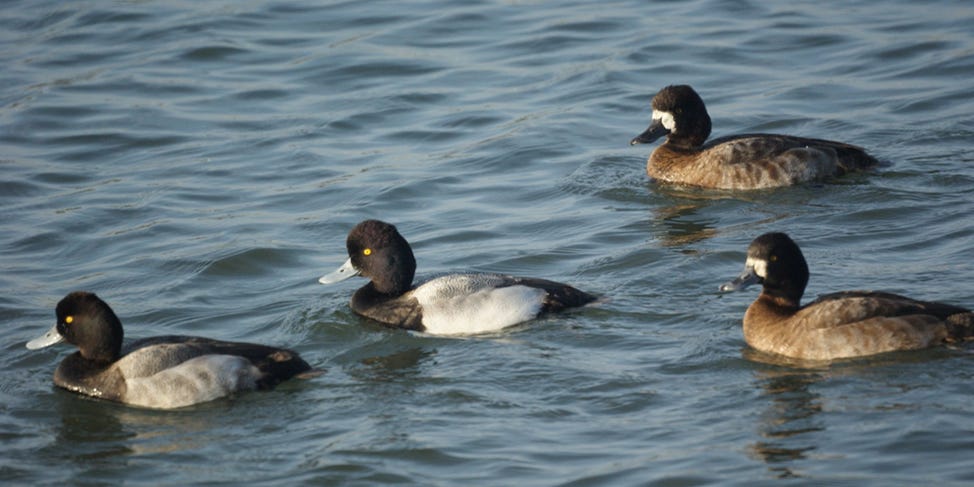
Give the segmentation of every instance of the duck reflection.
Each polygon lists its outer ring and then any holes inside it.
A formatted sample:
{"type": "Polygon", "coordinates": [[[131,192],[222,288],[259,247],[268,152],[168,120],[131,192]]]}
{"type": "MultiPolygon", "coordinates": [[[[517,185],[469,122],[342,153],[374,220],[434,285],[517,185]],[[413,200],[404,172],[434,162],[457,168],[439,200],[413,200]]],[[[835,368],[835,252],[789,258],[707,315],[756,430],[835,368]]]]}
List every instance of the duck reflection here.
{"type": "Polygon", "coordinates": [[[126,465],[130,456],[149,454],[184,451],[196,449],[207,442],[206,435],[199,434],[212,428],[212,422],[206,420],[205,410],[214,410],[220,412],[229,407],[229,402],[216,401],[206,406],[191,407],[178,411],[169,411],[135,408],[106,401],[81,397],[69,392],[57,390],[55,396],[60,423],[56,427],[56,432],[52,446],[57,451],[70,452],[70,458],[64,459],[75,463],[82,468],[102,469],[106,465],[126,465]]]}
{"type": "Polygon", "coordinates": [[[715,227],[716,219],[700,219],[697,215],[697,211],[704,205],[698,204],[680,204],[655,209],[654,221],[661,227],[660,244],[666,247],[681,247],[714,237],[718,233],[715,227]]]}
{"type": "Polygon", "coordinates": [[[697,189],[662,186],[658,186],[654,188],[656,194],[665,199],[664,204],[653,209],[653,223],[660,228],[659,237],[661,245],[668,247],[678,247],[701,241],[717,235],[716,225],[718,220],[711,218],[701,218],[697,213],[713,203],[715,195],[697,189]]]}
{"type": "Polygon", "coordinates": [[[437,352],[436,348],[426,347],[411,347],[393,351],[380,346],[379,348],[369,346],[353,352],[349,358],[354,360],[347,369],[350,376],[370,382],[380,383],[389,382],[396,382],[422,375],[423,366],[434,358],[437,352]]]}
{"type": "MultiPolygon", "coordinates": [[[[822,364],[801,364],[806,368],[802,370],[789,370],[776,367],[757,371],[755,383],[763,389],[762,396],[770,399],[769,408],[761,415],[757,430],[762,439],[748,446],[748,450],[752,457],[768,464],[769,471],[779,478],[801,477],[798,464],[807,458],[810,453],[818,449],[816,433],[825,430],[824,422],[817,416],[822,410],[821,396],[812,390],[812,386],[824,379],[824,371],[807,368],[822,364]]],[[[744,354],[747,359],[760,362],[777,362],[774,358],[747,349],[744,354]]],[[[796,364],[773,363],[791,367],[796,364]]]]}
{"type": "Polygon", "coordinates": [[[55,425],[55,436],[51,447],[57,452],[68,452],[69,457],[63,460],[83,465],[95,461],[127,456],[133,452],[129,443],[130,439],[134,437],[135,433],[125,428],[114,413],[118,411],[114,404],[109,404],[105,401],[80,397],[67,391],[55,390],[53,395],[60,423],[55,425]]]}
{"type": "Polygon", "coordinates": [[[702,241],[728,231],[748,231],[757,225],[767,225],[792,215],[796,208],[804,208],[816,194],[811,187],[794,189],[783,195],[772,191],[759,191],[737,192],[686,187],[657,185],[652,189],[661,200],[659,206],[654,208],[652,220],[661,230],[659,237],[661,244],[668,247],[678,247],[702,241]]]}
{"type": "Polygon", "coordinates": [[[414,375],[424,361],[431,360],[436,353],[436,349],[426,349],[417,347],[408,349],[387,355],[367,357],[362,360],[362,364],[368,367],[370,373],[374,379],[394,379],[406,375],[414,375]]]}

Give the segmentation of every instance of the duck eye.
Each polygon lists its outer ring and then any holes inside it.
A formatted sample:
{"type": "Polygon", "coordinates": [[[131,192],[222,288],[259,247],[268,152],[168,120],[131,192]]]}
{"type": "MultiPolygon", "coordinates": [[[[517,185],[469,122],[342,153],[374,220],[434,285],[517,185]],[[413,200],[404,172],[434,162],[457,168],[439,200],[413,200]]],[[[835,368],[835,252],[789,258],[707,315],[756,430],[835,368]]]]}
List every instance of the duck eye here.
{"type": "Polygon", "coordinates": [[[66,317],[64,321],[66,324],[70,324],[73,323],[74,319],[74,317],[70,315],[66,317]]]}
{"type": "Polygon", "coordinates": [[[772,262],[776,262],[778,259],[777,255],[772,254],[769,258],[769,261],[772,262]]]}
{"type": "Polygon", "coordinates": [[[367,256],[371,255],[372,251],[372,249],[370,248],[366,248],[362,251],[363,255],[367,256]]]}

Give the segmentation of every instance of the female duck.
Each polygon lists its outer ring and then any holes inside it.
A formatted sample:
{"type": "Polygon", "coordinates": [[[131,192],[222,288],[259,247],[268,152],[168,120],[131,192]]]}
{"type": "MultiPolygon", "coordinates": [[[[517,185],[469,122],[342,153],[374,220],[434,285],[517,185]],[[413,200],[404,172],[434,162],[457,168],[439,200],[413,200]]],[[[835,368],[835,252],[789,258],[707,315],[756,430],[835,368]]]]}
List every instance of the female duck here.
{"type": "Polygon", "coordinates": [[[748,134],[723,137],[705,143],[711,132],[711,121],[701,98],[689,85],[666,86],[656,94],[652,101],[652,122],[648,129],[630,141],[631,145],[653,142],[663,135],[667,135],[667,141],[653,151],[647,162],[647,172],[650,177],[663,181],[712,188],[740,190],[778,187],[825,179],[877,165],[878,161],[857,146],[832,141],[771,134],[748,134]]]}
{"type": "Polygon", "coordinates": [[[892,351],[918,349],[974,337],[974,313],[967,309],[951,305],[916,300],[890,293],[865,291],[850,291],[827,294],[803,306],[799,304],[809,277],[807,264],[798,246],[785,233],[767,233],[755,239],[749,246],[744,273],[733,281],[721,286],[721,291],[739,290],[753,283],[763,283],[763,291],[746,312],[743,323],[744,338],[749,345],[759,350],[805,360],[828,360],[869,355],[892,351]]]}
{"type": "Polygon", "coordinates": [[[80,349],[62,361],[54,374],[54,384],[77,393],[133,405],[152,408],[176,408],[204,402],[245,390],[268,389],[287,379],[311,369],[294,351],[255,344],[221,341],[189,336],[161,336],[139,340],[122,347],[123,331],[120,321],[109,306],[94,294],[86,292],[72,292],[61,300],[56,307],[57,323],[49,332],[27,343],[28,349],[39,349],[65,340],[80,349]]]}
{"type": "Polygon", "coordinates": [[[489,274],[455,274],[439,277],[417,286],[412,285],[416,264],[410,246],[393,225],[375,220],[366,220],[355,226],[349,234],[346,243],[349,259],[339,269],[319,279],[321,284],[330,284],[358,275],[370,278],[370,282],[355,292],[350,303],[354,312],[389,326],[440,335],[474,334],[494,331],[535,318],[541,314],[584,305],[595,300],[594,296],[564,284],[541,279],[489,274]]]}

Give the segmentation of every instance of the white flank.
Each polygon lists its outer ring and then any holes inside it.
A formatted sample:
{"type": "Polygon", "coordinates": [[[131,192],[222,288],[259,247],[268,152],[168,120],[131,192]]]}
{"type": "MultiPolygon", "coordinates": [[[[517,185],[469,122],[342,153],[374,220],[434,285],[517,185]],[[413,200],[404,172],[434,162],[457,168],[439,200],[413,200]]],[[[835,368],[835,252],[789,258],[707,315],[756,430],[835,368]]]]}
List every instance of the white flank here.
{"type": "Polygon", "coordinates": [[[260,371],[245,358],[231,355],[206,355],[191,359],[147,377],[126,378],[127,389],[124,399],[127,403],[144,407],[169,409],[187,406],[208,401],[229,395],[237,391],[256,389],[256,381],[260,376],[260,371]]]}
{"type": "Polygon", "coordinates": [[[520,285],[501,287],[493,287],[504,280],[501,276],[481,275],[451,275],[429,281],[415,290],[413,294],[423,308],[423,322],[427,333],[439,335],[460,335],[492,332],[535,318],[540,311],[545,294],[544,290],[520,285]]]}

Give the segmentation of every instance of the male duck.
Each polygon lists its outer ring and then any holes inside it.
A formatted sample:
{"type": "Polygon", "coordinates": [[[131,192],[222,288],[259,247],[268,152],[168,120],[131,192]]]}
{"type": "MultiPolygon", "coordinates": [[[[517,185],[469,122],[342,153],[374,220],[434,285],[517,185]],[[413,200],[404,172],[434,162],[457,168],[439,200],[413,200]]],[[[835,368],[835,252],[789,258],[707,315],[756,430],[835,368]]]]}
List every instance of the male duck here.
{"type": "Polygon", "coordinates": [[[57,324],[45,334],[27,343],[28,349],[39,349],[65,340],[80,349],[62,361],[54,373],[55,385],[77,393],[142,407],[167,409],[187,406],[211,400],[244,390],[269,389],[287,379],[310,370],[310,366],[293,351],[256,344],[221,341],[191,336],[160,336],[134,341],[123,347],[123,331],[121,323],[111,308],[92,292],[72,292],[58,303],[56,309],[57,324]]]}
{"type": "Polygon", "coordinates": [[[366,220],[355,226],[348,235],[346,244],[349,258],[339,269],[319,279],[321,284],[331,284],[359,274],[372,280],[356,291],[351,300],[351,309],[357,313],[389,326],[440,335],[455,335],[491,332],[535,318],[541,314],[584,305],[595,300],[595,296],[561,283],[540,279],[491,274],[452,274],[436,278],[416,286],[412,285],[416,264],[410,246],[393,225],[378,220],[366,220]]]}
{"type": "Polygon", "coordinates": [[[632,140],[630,144],[651,143],[666,134],[668,140],[653,151],[647,162],[647,172],[650,177],[661,181],[712,188],[739,190],[780,187],[829,178],[876,165],[878,161],[859,147],[839,142],[782,135],[762,134],[744,134],[718,138],[705,143],[711,132],[711,120],[701,98],[689,85],[666,86],[656,94],[652,101],[652,121],[648,129],[632,140]]]}
{"type": "Polygon", "coordinates": [[[798,246],[785,233],[767,233],[757,238],[749,245],[744,274],[720,287],[721,291],[739,290],[753,283],[763,283],[763,291],[746,312],[743,322],[744,338],[749,345],[758,350],[806,360],[827,360],[864,356],[892,351],[918,349],[974,337],[974,313],[967,309],[951,305],[917,300],[890,293],[866,291],[850,291],[827,294],[801,307],[800,302],[809,277],[807,264],[798,246]]]}

